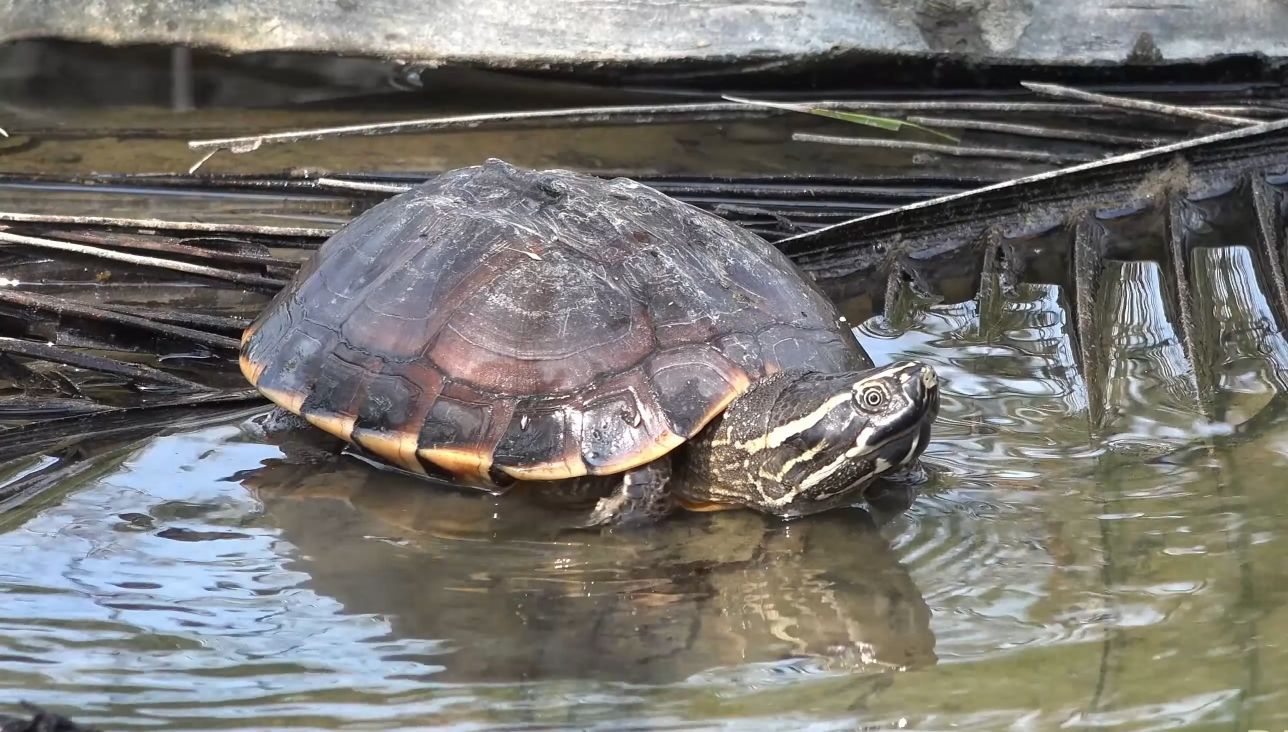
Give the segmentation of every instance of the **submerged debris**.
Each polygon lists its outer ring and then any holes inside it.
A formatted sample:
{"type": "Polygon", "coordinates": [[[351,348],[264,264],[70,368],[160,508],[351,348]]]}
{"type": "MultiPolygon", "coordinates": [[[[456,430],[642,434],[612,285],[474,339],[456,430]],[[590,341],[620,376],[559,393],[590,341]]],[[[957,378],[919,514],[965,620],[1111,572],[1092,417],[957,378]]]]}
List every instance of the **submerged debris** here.
{"type": "Polygon", "coordinates": [[[0,715],[0,732],[101,732],[98,728],[81,725],[64,716],[48,711],[31,704],[25,703],[21,704],[33,715],[29,718],[14,717],[7,715],[0,715]]]}

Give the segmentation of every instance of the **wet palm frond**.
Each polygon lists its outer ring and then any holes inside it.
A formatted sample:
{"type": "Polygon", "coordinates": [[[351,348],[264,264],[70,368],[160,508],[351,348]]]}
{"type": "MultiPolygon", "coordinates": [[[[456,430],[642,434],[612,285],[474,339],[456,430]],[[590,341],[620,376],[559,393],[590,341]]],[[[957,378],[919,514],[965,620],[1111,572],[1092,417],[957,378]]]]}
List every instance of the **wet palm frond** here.
{"type": "Polygon", "coordinates": [[[7,460],[48,450],[78,445],[90,439],[132,439],[166,429],[180,428],[195,420],[203,422],[212,418],[219,419],[250,409],[264,409],[267,402],[254,389],[240,389],[206,394],[167,397],[146,405],[108,410],[91,414],[67,416],[43,421],[20,428],[0,431],[0,460],[7,460]]]}
{"type": "Polygon", "coordinates": [[[989,288],[1027,282],[1059,286],[1069,311],[1067,333],[1087,387],[1093,427],[1103,419],[1104,363],[1097,294],[1107,260],[1156,261],[1163,270],[1166,318],[1175,326],[1194,377],[1200,406],[1207,407],[1215,388],[1212,349],[1222,348],[1200,337],[1203,314],[1195,312],[1193,251],[1206,247],[1246,247],[1253,252],[1258,288],[1268,303],[1280,333],[1288,329],[1288,290],[1284,268],[1288,255],[1288,119],[1240,129],[994,185],[979,190],[890,210],[782,240],[777,244],[836,299],[869,301],[872,313],[891,310],[905,291],[945,303],[988,297],[989,288]]]}

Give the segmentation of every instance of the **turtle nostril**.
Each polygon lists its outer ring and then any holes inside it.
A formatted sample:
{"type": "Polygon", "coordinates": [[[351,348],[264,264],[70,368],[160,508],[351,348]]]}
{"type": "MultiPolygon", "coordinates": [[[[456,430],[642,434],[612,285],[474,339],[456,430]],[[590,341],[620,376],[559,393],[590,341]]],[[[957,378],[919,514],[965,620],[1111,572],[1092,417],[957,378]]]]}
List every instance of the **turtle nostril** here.
{"type": "Polygon", "coordinates": [[[931,390],[936,389],[938,384],[937,376],[933,368],[927,366],[923,368],[921,375],[921,380],[926,389],[931,390]]]}
{"type": "Polygon", "coordinates": [[[918,363],[914,363],[901,376],[902,387],[906,395],[916,404],[933,398],[938,389],[938,379],[933,367],[918,363]]]}

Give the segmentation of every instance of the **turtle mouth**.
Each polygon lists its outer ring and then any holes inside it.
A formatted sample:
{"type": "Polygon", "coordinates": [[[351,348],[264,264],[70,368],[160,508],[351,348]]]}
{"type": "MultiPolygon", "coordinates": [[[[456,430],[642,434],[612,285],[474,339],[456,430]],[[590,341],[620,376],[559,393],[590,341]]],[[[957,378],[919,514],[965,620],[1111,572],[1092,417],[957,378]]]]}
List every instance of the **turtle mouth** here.
{"type": "Polygon", "coordinates": [[[926,385],[925,394],[925,406],[922,419],[926,424],[927,428],[938,416],[940,408],[940,388],[939,390],[937,379],[932,371],[929,371],[931,381],[926,385]]]}
{"type": "Polygon", "coordinates": [[[904,388],[912,403],[921,405],[914,422],[891,441],[897,443],[903,443],[906,439],[911,438],[911,443],[902,459],[895,462],[896,466],[908,465],[920,457],[930,442],[932,426],[938,415],[940,407],[940,391],[937,376],[931,367],[923,365],[917,375],[905,381],[904,388]]]}

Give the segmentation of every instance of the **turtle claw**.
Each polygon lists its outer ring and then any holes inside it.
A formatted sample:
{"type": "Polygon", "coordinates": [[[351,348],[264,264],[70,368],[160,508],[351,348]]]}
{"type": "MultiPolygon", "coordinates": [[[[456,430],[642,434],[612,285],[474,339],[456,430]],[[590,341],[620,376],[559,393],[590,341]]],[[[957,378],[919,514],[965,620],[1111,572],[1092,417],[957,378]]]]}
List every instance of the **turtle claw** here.
{"type": "Polygon", "coordinates": [[[278,406],[270,411],[244,420],[237,426],[243,435],[255,442],[272,444],[280,448],[287,457],[298,463],[317,463],[335,458],[343,447],[343,442],[315,428],[302,418],[278,406]]]}
{"type": "Polygon", "coordinates": [[[281,433],[307,429],[311,426],[306,420],[280,407],[275,407],[268,412],[246,419],[239,425],[239,429],[245,434],[255,440],[263,441],[273,435],[281,433]]]}
{"type": "Polygon", "coordinates": [[[576,523],[575,527],[581,529],[595,529],[616,524],[625,515],[629,514],[629,511],[624,511],[628,500],[620,491],[615,491],[612,495],[599,499],[594,507],[583,521],[576,523]]]}
{"type": "Polygon", "coordinates": [[[671,466],[668,460],[659,460],[626,473],[617,488],[609,495],[598,500],[585,519],[574,526],[580,529],[595,529],[605,527],[632,527],[653,524],[668,516],[676,508],[677,503],[666,487],[671,475],[671,466]]]}

